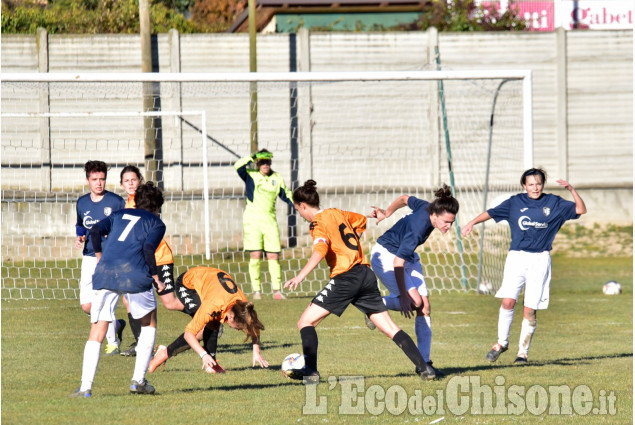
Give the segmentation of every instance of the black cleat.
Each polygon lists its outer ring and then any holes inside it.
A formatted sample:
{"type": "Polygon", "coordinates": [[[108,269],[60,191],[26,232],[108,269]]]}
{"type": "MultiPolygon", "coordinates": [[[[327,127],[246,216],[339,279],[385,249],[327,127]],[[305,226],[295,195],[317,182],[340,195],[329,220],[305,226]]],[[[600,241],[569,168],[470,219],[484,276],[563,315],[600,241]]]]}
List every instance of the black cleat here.
{"type": "Polygon", "coordinates": [[[433,362],[427,362],[423,371],[418,368],[416,368],[415,372],[420,376],[422,380],[432,380],[436,379],[437,375],[437,371],[433,368],[431,364],[433,362]]]}
{"type": "Polygon", "coordinates": [[[516,358],[514,362],[514,364],[522,365],[527,364],[528,360],[527,359],[527,355],[523,353],[519,353],[516,358]]]}
{"type": "Polygon", "coordinates": [[[496,343],[488,353],[485,358],[490,362],[495,362],[499,357],[502,353],[508,350],[508,346],[503,346],[498,343],[496,343]]]}
{"type": "Polygon", "coordinates": [[[288,370],[285,374],[288,378],[296,380],[302,380],[305,385],[314,385],[319,383],[320,377],[319,372],[308,368],[306,366],[299,369],[292,369],[288,370]]]}
{"type": "Polygon", "coordinates": [[[136,357],[136,344],[138,343],[134,342],[136,343],[131,344],[129,348],[127,350],[119,352],[121,356],[130,357],[136,357]]]}

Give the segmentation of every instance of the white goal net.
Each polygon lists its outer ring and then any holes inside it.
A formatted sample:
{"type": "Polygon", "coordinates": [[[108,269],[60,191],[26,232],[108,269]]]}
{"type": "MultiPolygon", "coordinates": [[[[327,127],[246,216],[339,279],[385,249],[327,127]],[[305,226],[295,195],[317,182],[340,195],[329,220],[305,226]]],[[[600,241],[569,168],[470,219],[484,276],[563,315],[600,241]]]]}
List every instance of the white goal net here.
{"type": "MultiPolygon", "coordinates": [[[[145,74],[3,74],[2,79],[2,204],[2,299],[77,298],[82,251],[74,248],[75,203],[87,190],[83,164],[88,160],[102,160],[110,166],[106,188],[125,197],[118,181],[122,167],[132,163],[164,189],[166,201],[161,214],[168,228],[166,238],[175,255],[177,275],[191,266],[205,264],[229,271],[247,294],[250,290],[247,266],[250,256],[242,251],[242,212],[244,205],[244,184],[232,166],[238,158],[249,155],[254,146],[274,152],[272,168],[282,174],[288,187],[294,188],[311,178],[317,181],[323,207],[336,207],[367,214],[373,204],[384,207],[404,192],[431,201],[435,189],[453,180],[461,208],[457,221],[461,225],[484,209],[519,191],[518,175],[531,163],[531,80],[529,72],[507,71],[454,72],[444,71],[371,73],[145,74]]],[[[433,292],[475,290],[481,280],[498,286],[509,241],[507,225],[489,222],[463,241],[455,230],[444,235],[436,231],[419,250],[428,286],[433,292]]],[[[283,247],[281,258],[283,281],[297,274],[311,254],[311,243],[307,224],[280,200],[276,206],[283,247]]],[[[378,226],[371,219],[362,240],[367,254],[378,237],[409,210],[405,208],[378,226]]],[[[324,263],[302,285],[298,294],[310,295],[322,288],[329,279],[324,263]]],[[[263,268],[264,292],[270,290],[266,264],[263,268]]]]}

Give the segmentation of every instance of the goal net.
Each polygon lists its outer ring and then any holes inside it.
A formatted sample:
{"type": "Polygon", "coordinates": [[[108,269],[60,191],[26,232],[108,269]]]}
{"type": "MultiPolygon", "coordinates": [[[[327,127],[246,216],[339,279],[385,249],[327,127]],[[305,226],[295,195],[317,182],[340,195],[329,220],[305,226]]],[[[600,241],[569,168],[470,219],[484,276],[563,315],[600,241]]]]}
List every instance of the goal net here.
{"type": "MultiPolygon", "coordinates": [[[[4,74],[2,78],[2,282],[1,299],[77,298],[82,250],[74,248],[77,199],[88,191],[83,166],[87,160],[103,160],[110,166],[106,188],[125,197],[118,180],[122,167],[132,163],[163,188],[166,200],[161,215],[167,226],[166,239],[174,252],[177,275],[194,265],[208,265],[225,269],[249,294],[248,255],[242,251],[242,212],[245,204],[244,185],[234,169],[234,161],[264,147],[274,153],[272,168],[283,176],[288,187],[294,188],[310,178],[317,182],[323,208],[334,207],[368,214],[374,204],[386,208],[398,195],[407,194],[431,201],[436,188],[453,180],[461,209],[456,221],[462,225],[477,214],[519,191],[518,176],[531,162],[531,79],[528,71],[421,71],[372,73],[144,74],[4,74]]],[[[444,235],[436,231],[419,250],[427,284],[433,292],[475,290],[483,280],[499,286],[509,241],[507,225],[489,221],[462,240],[456,229],[444,235]]],[[[283,247],[281,261],[284,281],[295,275],[309,258],[312,247],[307,224],[280,200],[276,206],[283,247]]],[[[362,241],[367,255],[377,238],[410,209],[404,208],[378,226],[370,219],[362,241]]],[[[327,283],[329,272],[323,263],[301,284],[298,294],[314,294],[327,283]]],[[[263,264],[263,291],[270,291],[268,268],[263,264]]]]}

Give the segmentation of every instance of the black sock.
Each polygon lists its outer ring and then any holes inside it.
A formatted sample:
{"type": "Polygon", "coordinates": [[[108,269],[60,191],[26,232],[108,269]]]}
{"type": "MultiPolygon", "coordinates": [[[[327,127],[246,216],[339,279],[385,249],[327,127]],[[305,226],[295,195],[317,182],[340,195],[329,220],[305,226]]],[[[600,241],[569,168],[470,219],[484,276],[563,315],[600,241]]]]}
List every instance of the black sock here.
{"type": "Polygon", "coordinates": [[[134,319],[131,314],[132,313],[128,313],[128,317],[131,331],[135,340],[135,344],[137,342],[140,334],[141,326],[141,321],[138,319],[134,319]]]}
{"type": "Polygon", "coordinates": [[[174,340],[167,348],[168,358],[172,357],[190,348],[189,344],[185,339],[184,334],[182,334],[174,340]]]}
{"type": "Polygon", "coordinates": [[[318,337],[314,326],[306,326],[300,330],[300,332],[302,343],[303,353],[305,357],[305,363],[308,368],[317,371],[317,359],[318,341],[318,337]]]}
{"type": "Polygon", "coordinates": [[[205,350],[211,355],[214,360],[216,360],[216,353],[218,342],[218,337],[219,331],[210,329],[207,327],[205,327],[203,333],[203,338],[205,350]]]}
{"type": "Polygon", "coordinates": [[[394,335],[393,340],[403,351],[419,370],[425,370],[425,362],[421,354],[416,345],[410,336],[402,330],[400,330],[394,335]]]}

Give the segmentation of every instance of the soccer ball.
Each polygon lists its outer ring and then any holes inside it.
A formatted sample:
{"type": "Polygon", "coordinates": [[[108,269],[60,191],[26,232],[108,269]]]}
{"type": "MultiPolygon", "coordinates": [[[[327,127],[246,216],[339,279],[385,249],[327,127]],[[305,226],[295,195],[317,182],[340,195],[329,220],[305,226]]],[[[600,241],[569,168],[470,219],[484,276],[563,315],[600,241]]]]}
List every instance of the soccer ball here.
{"type": "Polygon", "coordinates": [[[302,369],[305,365],[305,360],[304,355],[298,353],[294,353],[287,356],[283,361],[281,366],[282,374],[287,378],[287,372],[293,369],[302,369]]]}
{"type": "Polygon", "coordinates": [[[622,287],[620,286],[622,285],[617,282],[613,281],[607,281],[603,286],[603,293],[606,295],[619,295],[622,291],[622,287]]]}
{"type": "Polygon", "coordinates": [[[494,291],[492,284],[487,281],[483,281],[478,285],[478,289],[477,290],[479,294],[484,294],[488,295],[493,293],[494,291]]]}

